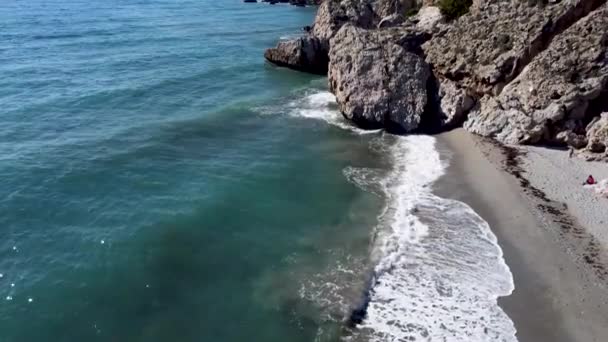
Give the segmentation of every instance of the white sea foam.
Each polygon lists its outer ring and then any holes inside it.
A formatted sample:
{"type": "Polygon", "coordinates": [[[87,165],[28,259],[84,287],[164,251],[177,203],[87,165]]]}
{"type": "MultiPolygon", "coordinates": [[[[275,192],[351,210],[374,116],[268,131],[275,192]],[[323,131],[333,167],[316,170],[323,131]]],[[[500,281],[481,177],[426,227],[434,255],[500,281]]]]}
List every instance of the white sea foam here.
{"type": "MultiPolygon", "coordinates": [[[[355,334],[347,339],[355,340],[388,341],[516,341],[514,324],[497,304],[497,297],[509,295],[513,289],[512,275],[504,261],[501,250],[487,223],[464,203],[435,196],[430,187],[444,172],[445,168],[435,147],[435,139],[427,136],[389,137],[385,136],[379,138],[374,147],[385,149],[392,159],[394,168],[381,182],[388,204],[380,217],[373,257],[376,261],[375,278],[371,288],[367,315],[355,334]]],[[[375,177],[358,176],[352,178],[367,182],[375,177]]]]}
{"type": "Polygon", "coordinates": [[[346,120],[339,111],[337,107],[335,96],[331,93],[327,91],[322,91],[320,92],[316,92],[294,101],[289,104],[290,110],[290,114],[294,116],[325,121],[328,124],[360,134],[371,134],[380,132],[380,130],[363,130],[356,127],[346,120]]]}
{"type": "MultiPolygon", "coordinates": [[[[442,341],[447,342],[516,341],[514,324],[497,304],[497,298],[511,294],[514,288],[513,279],[496,239],[487,223],[466,204],[458,201],[441,198],[432,193],[432,184],[444,174],[446,166],[435,147],[435,139],[429,136],[398,137],[383,134],[372,141],[371,148],[391,158],[392,170],[385,172],[376,169],[348,167],[343,170],[346,178],[364,190],[385,197],[387,205],[379,217],[371,259],[375,264],[373,281],[371,285],[366,317],[345,340],[360,341],[442,341]]],[[[329,124],[358,134],[375,133],[379,131],[364,131],[353,126],[340,114],[333,95],[328,92],[315,92],[288,104],[290,115],[324,121],[329,124]]],[[[345,297],[336,281],[312,280],[302,288],[300,295],[314,301],[325,299],[324,306],[350,306],[342,302],[345,297]]],[[[340,274],[336,279],[343,279],[345,274],[340,274]]]]}

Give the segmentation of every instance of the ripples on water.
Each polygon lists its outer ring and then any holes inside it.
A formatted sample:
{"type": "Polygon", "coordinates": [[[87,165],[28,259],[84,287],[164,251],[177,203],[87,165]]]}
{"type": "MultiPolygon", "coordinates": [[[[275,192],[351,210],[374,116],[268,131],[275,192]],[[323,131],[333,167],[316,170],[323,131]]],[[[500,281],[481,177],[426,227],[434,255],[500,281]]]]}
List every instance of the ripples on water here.
{"type": "Polygon", "coordinates": [[[342,168],[353,163],[366,164],[370,158],[360,138],[317,122],[289,116],[289,104],[320,83],[318,78],[265,65],[262,51],[284,35],[296,34],[311,21],[315,9],[244,4],[240,0],[160,1],[10,1],[0,3],[0,165],[0,227],[3,237],[0,243],[0,341],[198,341],[311,341],[316,337],[332,339],[345,309],[325,308],[301,293],[305,285],[312,292],[322,288],[338,262],[365,258],[370,220],[362,212],[375,210],[379,201],[357,189],[342,176],[342,168]],[[273,108],[269,116],[258,108],[273,108]]]}
{"type": "Polygon", "coordinates": [[[512,325],[495,304],[495,295],[509,292],[511,283],[494,240],[485,223],[462,204],[435,198],[428,189],[409,186],[407,180],[414,148],[429,148],[428,156],[437,154],[429,139],[396,140],[379,132],[362,132],[344,121],[320,78],[272,67],[263,63],[262,52],[280,37],[298,35],[300,27],[310,23],[315,9],[243,3],[239,0],[161,1],[100,0],[78,1],[6,0],[0,6],[0,178],[0,341],[321,341],[444,337],[453,332],[483,336],[485,325],[473,317],[466,321],[470,329],[458,329],[459,320],[442,329],[426,318],[437,315],[427,307],[436,298],[469,301],[477,295],[457,289],[468,279],[491,273],[495,282],[479,290],[481,307],[471,304],[469,312],[491,312],[490,334],[511,333],[512,325]],[[485,264],[468,254],[461,260],[473,270],[447,284],[445,255],[424,252],[444,248],[447,254],[463,252],[452,241],[459,231],[471,245],[482,243],[490,262],[485,264]],[[413,201],[428,199],[419,209],[427,217],[422,224],[409,211],[413,201]],[[350,323],[352,311],[369,304],[366,318],[350,323]],[[462,222],[469,229],[455,230],[445,222],[462,222]],[[422,267],[427,272],[408,272],[413,267],[422,267]],[[415,230],[426,223],[424,235],[415,230]],[[437,211],[450,206],[454,212],[437,211]]]}

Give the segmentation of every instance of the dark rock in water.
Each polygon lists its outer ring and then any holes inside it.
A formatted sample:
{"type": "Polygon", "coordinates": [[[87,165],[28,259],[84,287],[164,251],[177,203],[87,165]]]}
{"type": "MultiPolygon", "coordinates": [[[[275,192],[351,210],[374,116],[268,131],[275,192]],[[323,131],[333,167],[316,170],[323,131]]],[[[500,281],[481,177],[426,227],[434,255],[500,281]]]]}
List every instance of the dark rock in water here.
{"type": "Polygon", "coordinates": [[[302,31],[307,32],[305,33],[310,33],[312,29],[312,27],[307,25],[307,26],[302,27],[302,31]]]}
{"type": "Polygon", "coordinates": [[[335,94],[340,109],[344,116],[363,128],[383,128],[396,133],[412,132],[418,128],[427,106],[427,82],[431,74],[428,65],[420,55],[420,45],[429,37],[423,33],[405,28],[385,30],[365,30],[347,23],[331,40],[329,75],[330,90],[335,94]]]}
{"type": "Polygon", "coordinates": [[[324,46],[317,37],[307,35],[293,40],[279,42],[275,48],[267,49],[264,55],[267,60],[277,65],[315,74],[326,75],[328,62],[327,59],[327,53],[324,49],[324,46]]]}
{"type": "Polygon", "coordinates": [[[257,3],[257,0],[243,0],[244,3],[257,3]]]}
{"type": "Polygon", "coordinates": [[[359,301],[354,307],[346,323],[348,327],[353,328],[362,323],[367,315],[367,310],[371,301],[370,294],[373,285],[375,281],[375,274],[371,273],[367,280],[359,301]]]}

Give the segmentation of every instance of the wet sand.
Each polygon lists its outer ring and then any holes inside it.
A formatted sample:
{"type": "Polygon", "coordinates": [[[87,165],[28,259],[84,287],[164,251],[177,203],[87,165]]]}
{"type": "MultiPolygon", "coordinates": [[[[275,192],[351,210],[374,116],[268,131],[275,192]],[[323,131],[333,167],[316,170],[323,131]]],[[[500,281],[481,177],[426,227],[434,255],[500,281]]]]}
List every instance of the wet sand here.
{"type": "MultiPolygon", "coordinates": [[[[519,342],[608,342],[608,282],[607,261],[605,244],[578,222],[590,222],[588,217],[578,219],[559,196],[560,185],[528,180],[528,173],[542,175],[546,166],[527,156],[528,149],[503,148],[458,129],[438,136],[440,148],[445,155],[450,155],[450,166],[445,176],[437,183],[436,191],[440,196],[459,200],[468,204],[490,224],[504,253],[505,259],[513,274],[515,286],[514,294],[499,299],[499,304],[514,322],[519,342]]],[[[605,210],[594,219],[608,221],[608,200],[605,210]]],[[[569,163],[563,163],[559,166],[569,172],[569,163]]],[[[570,187],[561,187],[566,192],[571,192],[570,187]]]]}

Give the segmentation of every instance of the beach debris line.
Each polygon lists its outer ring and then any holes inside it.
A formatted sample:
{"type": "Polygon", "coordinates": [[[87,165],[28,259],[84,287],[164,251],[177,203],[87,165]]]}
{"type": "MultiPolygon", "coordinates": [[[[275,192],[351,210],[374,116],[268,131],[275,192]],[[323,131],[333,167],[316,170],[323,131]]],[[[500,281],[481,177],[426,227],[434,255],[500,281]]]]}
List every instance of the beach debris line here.
{"type": "MultiPolygon", "coordinates": [[[[543,191],[533,186],[528,179],[524,176],[525,172],[521,165],[523,156],[524,157],[528,154],[524,149],[511,146],[503,145],[494,140],[486,138],[481,138],[485,141],[493,145],[501,151],[503,156],[503,169],[515,177],[524,191],[538,202],[536,205],[537,209],[551,216],[555,223],[561,227],[560,235],[565,236],[570,236],[583,241],[585,246],[580,256],[583,262],[593,270],[600,280],[604,281],[608,279],[608,268],[602,259],[601,255],[601,247],[596,238],[590,234],[568,214],[568,208],[565,204],[551,200],[547,196],[543,191]]],[[[608,186],[608,180],[606,180],[606,186],[608,186]]]]}

